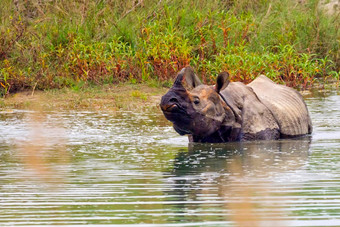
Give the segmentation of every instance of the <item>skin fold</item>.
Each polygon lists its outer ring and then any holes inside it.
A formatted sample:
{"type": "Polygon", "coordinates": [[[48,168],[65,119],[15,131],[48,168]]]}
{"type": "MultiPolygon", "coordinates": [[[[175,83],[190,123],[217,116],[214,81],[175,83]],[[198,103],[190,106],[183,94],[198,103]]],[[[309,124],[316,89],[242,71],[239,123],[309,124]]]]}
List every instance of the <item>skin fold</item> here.
{"type": "Polygon", "coordinates": [[[302,136],[312,132],[312,125],[307,107],[302,97],[298,92],[291,88],[273,83],[270,79],[262,75],[247,85],[240,82],[229,82],[229,73],[223,72],[218,75],[215,86],[203,85],[191,67],[186,67],[179,72],[173,85],[166,94],[162,97],[160,106],[166,119],[172,122],[175,130],[181,135],[188,135],[191,142],[221,143],[235,141],[262,140],[272,140],[302,136]]]}

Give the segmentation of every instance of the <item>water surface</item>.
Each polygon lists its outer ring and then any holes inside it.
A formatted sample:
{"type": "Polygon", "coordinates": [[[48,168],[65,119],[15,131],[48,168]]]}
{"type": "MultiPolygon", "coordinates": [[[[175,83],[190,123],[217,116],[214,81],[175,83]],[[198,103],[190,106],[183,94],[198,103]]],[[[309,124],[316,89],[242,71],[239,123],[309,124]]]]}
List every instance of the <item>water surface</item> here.
{"type": "Polygon", "coordinates": [[[312,94],[306,98],[313,122],[314,131],[312,136],[294,140],[252,142],[211,145],[203,144],[188,144],[186,137],[178,136],[160,113],[144,113],[122,112],[116,113],[67,111],[69,112],[48,112],[15,110],[11,111],[5,110],[0,112],[0,226],[25,225],[80,225],[91,224],[165,226],[340,226],[340,96],[334,92],[312,94]]]}

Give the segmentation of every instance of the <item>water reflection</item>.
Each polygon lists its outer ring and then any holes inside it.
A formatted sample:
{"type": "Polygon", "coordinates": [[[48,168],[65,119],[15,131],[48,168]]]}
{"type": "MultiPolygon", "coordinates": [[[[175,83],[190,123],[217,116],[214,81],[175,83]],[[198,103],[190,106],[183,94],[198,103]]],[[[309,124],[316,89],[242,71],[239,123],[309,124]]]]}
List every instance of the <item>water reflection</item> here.
{"type": "Polygon", "coordinates": [[[117,113],[69,111],[65,112],[23,111],[0,111],[0,226],[27,225],[50,225],[125,224],[151,226],[305,226],[340,226],[340,167],[340,96],[332,92],[309,97],[307,101],[314,124],[313,136],[294,140],[270,141],[221,144],[188,144],[187,138],[178,136],[161,113],[144,113],[122,112],[117,113]]]}
{"type": "Polygon", "coordinates": [[[310,149],[311,137],[301,137],[303,138],[272,141],[264,141],[246,142],[219,144],[212,144],[190,143],[188,148],[188,152],[179,152],[174,162],[174,173],[179,174],[185,174],[193,172],[196,173],[200,171],[204,172],[225,170],[231,160],[239,160],[241,166],[244,172],[249,173],[256,173],[257,169],[262,169],[258,172],[266,172],[265,169],[269,168],[278,168],[282,170],[283,164],[285,169],[294,163],[307,158],[310,149]]]}
{"type": "Polygon", "coordinates": [[[277,199],[274,195],[280,190],[267,190],[279,187],[286,174],[290,175],[305,165],[310,151],[311,137],[305,137],[293,140],[250,142],[246,143],[210,144],[198,144],[194,143],[189,145],[189,152],[179,152],[174,161],[174,167],[167,180],[171,183],[171,187],[164,193],[171,195],[170,198],[176,198],[180,201],[187,201],[183,203],[176,204],[173,208],[177,213],[182,213],[182,216],[174,216],[169,218],[169,222],[176,222],[180,221],[189,222],[202,222],[207,219],[207,211],[204,216],[187,215],[187,210],[198,210],[213,209],[214,217],[208,219],[211,221],[223,221],[235,223],[241,226],[271,226],[275,224],[283,225],[283,220],[277,220],[277,217],[285,214],[279,207],[285,204],[285,200],[277,199]],[[220,217],[216,216],[216,209],[220,211],[220,217]],[[223,213],[222,210],[227,212],[223,213]]]}

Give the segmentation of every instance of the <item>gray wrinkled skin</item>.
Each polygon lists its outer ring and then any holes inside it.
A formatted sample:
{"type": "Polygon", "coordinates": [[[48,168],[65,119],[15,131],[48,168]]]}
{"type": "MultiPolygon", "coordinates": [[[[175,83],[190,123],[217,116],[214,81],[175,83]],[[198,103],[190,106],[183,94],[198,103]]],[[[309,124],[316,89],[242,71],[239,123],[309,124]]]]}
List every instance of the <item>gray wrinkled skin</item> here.
{"type": "Polygon", "coordinates": [[[173,86],[162,98],[160,106],[166,118],[173,123],[174,129],[181,135],[188,135],[191,142],[202,142],[217,143],[235,141],[258,140],[269,140],[306,135],[312,133],[312,126],[307,107],[301,95],[293,89],[285,86],[276,84],[266,77],[261,75],[251,83],[247,85],[239,82],[233,82],[229,83],[229,74],[225,72],[219,74],[215,87],[203,85],[190,67],[186,67],[180,71],[173,86]]]}

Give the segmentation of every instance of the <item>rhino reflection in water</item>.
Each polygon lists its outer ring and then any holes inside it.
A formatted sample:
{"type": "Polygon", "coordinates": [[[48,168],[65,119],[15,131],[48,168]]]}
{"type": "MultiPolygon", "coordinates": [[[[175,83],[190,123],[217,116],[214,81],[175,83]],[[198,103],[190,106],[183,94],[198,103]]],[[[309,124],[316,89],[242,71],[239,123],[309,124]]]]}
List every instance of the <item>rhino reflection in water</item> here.
{"type": "Polygon", "coordinates": [[[173,85],[170,89],[162,98],[160,106],[166,118],[173,123],[174,129],[181,135],[189,135],[189,141],[194,142],[201,142],[218,143],[234,141],[261,140],[271,140],[275,139],[296,137],[312,133],[312,126],[307,107],[302,97],[298,92],[291,88],[273,83],[270,79],[262,75],[247,85],[240,82],[233,82],[229,83],[229,74],[225,72],[218,75],[216,85],[212,86],[203,85],[191,67],[186,67],[180,71],[173,85]]]}
{"type": "Polygon", "coordinates": [[[174,159],[174,165],[170,172],[165,174],[169,186],[164,193],[169,201],[173,202],[175,197],[182,202],[168,206],[178,215],[169,216],[170,222],[182,218],[183,222],[207,222],[213,220],[226,221],[225,226],[287,226],[286,219],[292,211],[292,207],[296,208],[291,195],[296,196],[295,192],[304,187],[306,174],[305,169],[309,154],[311,137],[302,137],[297,139],[293,139],[270,141],[258,141],[254,142],[214,144],[190,143],[187,151],[177,153],[174,159]],[[209,213],[214,209],[223,211],[210,216],[194,216],[193,214],[209,213]]]}

